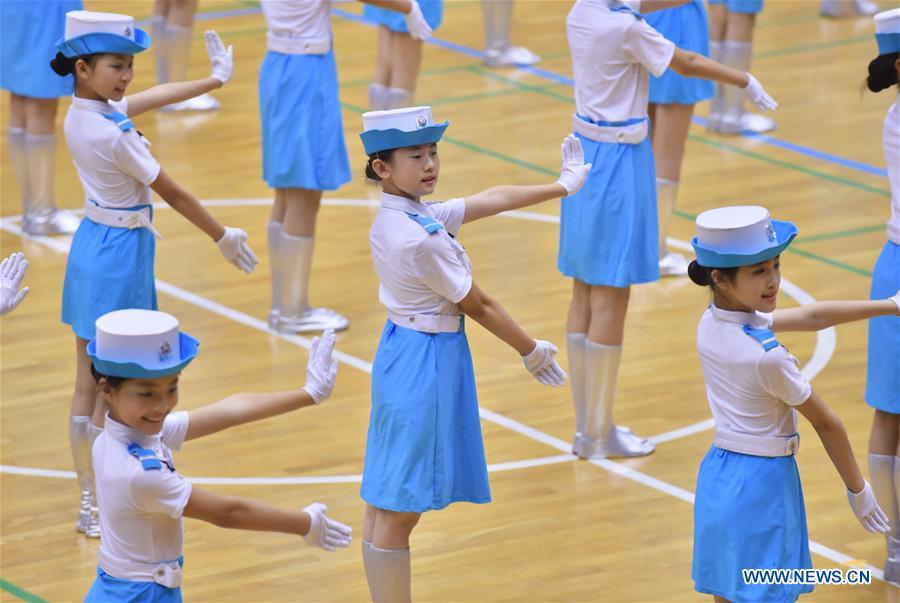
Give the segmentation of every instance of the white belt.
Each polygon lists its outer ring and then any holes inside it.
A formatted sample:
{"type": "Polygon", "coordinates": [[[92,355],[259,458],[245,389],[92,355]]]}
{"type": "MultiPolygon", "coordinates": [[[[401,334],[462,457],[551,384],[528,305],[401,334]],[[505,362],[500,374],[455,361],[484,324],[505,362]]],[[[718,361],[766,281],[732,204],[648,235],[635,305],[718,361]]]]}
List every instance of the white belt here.
{"type": "Polygon", "coordinates": [[[278,35],[270,31],[267,34],[267,46],[270,51],[286,54],[300,54],[321,55],[326,54],[330,51],[332,42],[330,37],[322,38],[294,38],[278,35]]]}
{"type": "Polygon", "coordinates": [[[792,456],[797,454],[799,447],[799,435],[795,434],[791,436],[766,436],[754,435],[723,429],[716,428],[714,438],[714,442],[717,447],[736,452],[756,456],[773,457],[792,456]]]}
{"type": "Polygon", "coordinates": [[[141,582],[153,582],[169,588],[176,588],[182,586],[182,568],[177,560],[154,563],[147,563],[116,559],[111,559],[109,555],[104,555],[101,550],[99,565],[104,572],[116,578],[141,582]]]}
{"type": "Polygon", "coordinates": [[[603,126],[592,123],[580,118],[577,114],[573,114],[573,127],[574,131],[592,140],[600,142],[630,144],[638,144],[646,138],[648,133],[648,121],[644,120],[638,123],[626,126],[603,126]]]}
{"type": "Polygon", "coordinates": [[[401,315],[389,312],[389,319],[396,325],[421,332],[430,333],[454,333],[459,331],[461,319],[461,315],[425,315],[421,314],[411,315],[401,315]]]}
{"type": "Polygon", "coordinates": [[[156,238],[161,239],[162,237],[158,230],[153,226],[150,206],[139,209],[112,209],[102,207],[93,202],[88,201],[85,206],[85,216],[94,222],[112,227],[132,229],[141,228],[147,228],[156,238]]]}

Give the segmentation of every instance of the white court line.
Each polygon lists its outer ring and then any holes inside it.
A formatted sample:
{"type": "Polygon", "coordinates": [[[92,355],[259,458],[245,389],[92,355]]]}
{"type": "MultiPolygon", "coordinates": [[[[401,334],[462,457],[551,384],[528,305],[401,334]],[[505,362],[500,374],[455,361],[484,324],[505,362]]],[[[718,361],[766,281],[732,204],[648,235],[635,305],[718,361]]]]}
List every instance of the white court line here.
{"type": "MultiPolygon", "coordinates": [[[[157,281],[157,288],[172,296],[230,319],[235,320],[246,326],[274,335],[303,347],[309,347],[309,339],[295,336],[283,336],[270,332],[265,322],[184,290],[168,283],[157,281]]],[[[588,462],[606,470],[684,501],[693,504],[695,495],[689,491],[616,462],[604,458],[588,462]]],[[[545,444],[563,452],[570,452],[569,443],[519,422],[484,408],[480,408],[480,415],[485,419],[531,439],[545,444]]],[[[810,546],[817,554],[837,563],[846,565],[852,558],[835,550],[810,540],[810,546]]],[[[559,222],[557,217],[518,211],[511,216],[543,222],[559,222]]],[[[46,244],[52,248],[67,253],[68,244],[48,237],[32,237],[34,241],[46,244]]],[[[22,237],[22,231],[9,217],[0,221],[0,227],[22,237]]],[[[345,357],[354,359],[353,367],[371,373],[371,363],[351,356],[345,357]]],[[[373,206],[375,202],[361,202],[357,200],[342,200],[332,205],[362,206],[373,206]]],[[[863,564],[876,579],[883,580],[883,571],[869,564],[863,564]]],[[[684,248],[686,243],[672,239],[673,246],[684,248]]],[[[825,359],[830,358],[833,349],[826,352],[825,359]]],[[[239,205],[233,200],[225,200],[228,204],[239,205]]],[[[821,339],[817,339],[817,350],[821,339]]],[[[526,464],[530,461],[519,461],[526,464]]]]}

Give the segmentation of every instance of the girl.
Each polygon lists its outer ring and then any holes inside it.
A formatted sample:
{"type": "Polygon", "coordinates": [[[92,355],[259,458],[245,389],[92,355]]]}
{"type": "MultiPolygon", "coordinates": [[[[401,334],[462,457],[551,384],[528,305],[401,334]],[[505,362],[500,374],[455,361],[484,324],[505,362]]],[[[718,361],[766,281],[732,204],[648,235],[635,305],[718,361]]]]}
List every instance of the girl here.
{"type": "MultiPolygon", "coordinates": [[[[900,509],[898,503],[900,488],[900,318],[883,316],[869,320],[867,381],[864,400],[875,409],[870,437],[868,461],[870,477],[876,497],[891,519],[891,531],[887,537],[887,551],[884,573],[885,579],[900,584],[900,509]]],[[[873,270],[871,299],[879,299],[900,288],[900,97],[896,97],[884,121],[883,146],[892,195],[891,216],[887,225],[887,240],[873,270]]],[[[876,92],[897,86],[900,72],[900,8],[876,14],[875,21],[879,55],[869,64],[868,89],[876,92]]]]}
{"type": "Polygon", "coordinates": [[[404,17],[375,6],[366,6],[363,15],[367,21],[378,24],[378,47],[375,71],[369,90],[369,105],[372,110],[390,109],[411,106],[414,102],[415,88],[422,55],[422,44],[440,24],[443,12],[443,0],[414,0],[412,10],[404,17]]]}
{"type": "MultiPolygon", "coordinates": [[[[683,77],[669,68],[661,77],[650,76],[648,113],[651,127],[651,142],[654,153],[659,232],[659,268],[661,276],[686,276],[688,261],[683,255],[669,250],[667,246],[668,227],[676,206],[685,146],[695,104],[713,97],[716,91],[712,81],[683,77]]],[[[646,16],[647,23],[680,48],[709,57],[709,36],[706,11],[702,0],[691,0],[688,4],[651,13],[646,16]]],[[[645,7],[651,4],[653,0],[644,0],[645,7]]]]}
{"type": "Polygon", "coordinates": [[[786,310],[775,310],[780,280],[780,255],[798,233],[791,222],[771,220],[767,209],[755,206],[717,208],[697,216],[697,235],[692,241],[698,259],[690,263],[689,276],[696,284],[712,288],[713,300],[699,322],[696,340],[715,426],[714,443],[699,467],[694,514],[694,547],[692,576],[697,591],[713,595],[717,601],[793,601],[802,593],[811,592],[812,586],[791,584],[748,584],[743,581],[741,569],[811,569],[803,495],[795,458],[799,444],[796,410],[811,422],[847,489],[847,496],[854,514],[868,531],[887,532],[889,523],[858,468],[844,426],[800,373],[796,360],[776,339],[775,331],[815,331],[843,323],[872,317],[900,314],[900,293],[878,301],[821,302],[786,310]]]}
{"type": "MultiPolygon", "coordinates": [[[[350,322],[342,315],[330,309],[309,307],[308,291],[315,241],[315,225],[323,190],[335,190],[350,180],[349,162],[344,142],[336,67],[332,46],[330,0],[265,0],[262,7],[269,31],[267,35],[268,49],[259,74],[259,101],[262,129],[263,178],[276,192],[268,229],[272,287],[272,304],[269,314],[269,326],[280,333],[296,333],[327,329],[344,330],[350,322]]],[[[361,0],[406,13],[422,27],[427,27],[413,0],[361,0]]]]}
{"type": "Polygon", "coordinates": [[[181,602],[183,534],[182,516],[196,518],[223,527],[303,535],[308,543],[329,550],[350,545],[351,528],[325,516],[326,505],[315,503],[300,511],[286,510],[249,499],[222,495],[195,488],[176,471],[171,451],[179,449],[184,441],[202,437],[238,425],[286,413],[323,402],[333,390],[338,364],[332,356],[335,338],[331,331],[313,340],[307,368],[307,382],[300,390],[261,394],[237,394],[195,410],[173,412],[178,403],[180,373],[198,353],[198,341],[180,330],[176,317],[157,311],[132,309],[109,312],[96,321],[96,339],[89,343],[91,370],[109,410],[104,431],[94,443],[93,454],[103,536],[100,547],[97,577],[86,597],[86,602],[129,601],[181,602]]]}
{"type": "Polygon", "coordinates": [[[231,46],[226,50],[216,32],[207,32],[207,48],[212,64],[212,76],[201,80],[160,85],[125,98],[125,92],[133,77],[132,57],[150,46],[150,36],[135,27],[132,16],[84,11],[76,11],[66,14],[66,34],[56,45],[58,52],[51,66],[63,78],[75,73],[76,91],[64,124],[66,140],[85,191],[85,217],[74,236],[68,259],[63,290],[62,321],[71,326],[76,338],[76,382],[72,401],[70,427],[72,450],[82,498],[77,530],[95,538],[100,535],[92,489],[90,443],[102,425],[103,405],[96,405],[95,387],[86,350],[87,342],[93,338],[95,319],[109,311],[122,308],[157,309],[154,274],[155,230],[152,224],[151,189],[216,242],[225,259],[246,272],[252,272],[257,262],[243,230],[221,226],[200,204],[198,200],[167,175],[147,149],[149,142],[136,130],[128,117],[220,87],[230,79],[233,65],[231,46]]]}
{"type": "Polygon", "coordinates": [[[487,504],[490,496],[471,358],[464,328],[464,313],[519,352],[527,368],[542,384],[563,385],[566,375],[552,358],[558,349],[549,342],[532,340],[499,305],[473,282],[470,260],[455,237],[463,223],[575,193],[591,167],[585,164],[578,140],[569,135],[562,145],[562,173],[557,183],[533,186],[498,186],[462,199],[426,204],[420,198],[434,193],[441,168],[436,145],[449,123],[434,124],[430,106],[364,113],[363,145],[368,156],[367,177],[382,182],[384,193],[369,236],[373,259],[380,280],[379,299],[389,313],[377,350],[372,373],[372,405],[361,494],[367,504],[364,527],[363,557],[371,596],[376,603],[411,601],[409,538],[422,513],[462,501],[487,504]]]}
{"type": "Polygon", "coordinates": [[[0,2],[0,87],[10,92],[8,135],[8,149],[22,201],[22,230],[30,235],[73,234],[80,220],[70,212],[57,208],[54,193],[56,142],[55,132],[58,97],[71,95],[73,88],[73,77],[60,79],[46,66],[53,56],[52,46],[63,36],[66,12],[83,8],[81,0],[37,0],[25,2],[0,2]]]}
{"type": "MultiPolygon", "coordinates": [[[[744,88],[759,106],[771,109],[777,106],[753,76],[726,67],[693,52],[681,50],[649,26],[641,15],[615,0],[578,0],[567,16],[567,33],[573,65],[577,114],[573,116],[574,129],[585,150],[586,157],[594,166],[583,191],[562,201],[558,269],[574,280],[573,295],[568,316],[567,338],[576,422],[573,450],[580,458],[647,455],[654,451],[655,444],[614,423],[612,411],[631,285],[659,279],[658,227],[653,154],[647,136],[648,72],[659,76],[668,68],[684,76],[712,79],[744,88]]],[[[655,2],[649,7],[654,9],[683,2],[655,2]]]]}

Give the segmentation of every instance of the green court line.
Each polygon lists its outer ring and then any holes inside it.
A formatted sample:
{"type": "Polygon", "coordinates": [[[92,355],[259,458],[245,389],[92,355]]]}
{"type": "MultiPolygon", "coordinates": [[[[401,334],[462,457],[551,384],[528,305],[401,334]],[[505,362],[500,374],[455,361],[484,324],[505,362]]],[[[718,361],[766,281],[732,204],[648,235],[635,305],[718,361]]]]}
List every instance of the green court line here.
{"type": "Polygon", "coordinates": [[[874,232],[878,232],[885,229],[885,223],[841,231],[836,231],[801,237],[804,243],[814,241],[828,240],[838,238],[849,237],[874,232]]]}
{"type": "Polygon", "coordinates": [[[14,596],[28,603],[49,603],[40,597],[29,592],[1,578],[0,579],[0,589],[1,589],[10,593],[14,596]]]}
{"type": "MultiPolygon", "coordinates": [[[[465,63],[467,64],[457,65],[449,67],[437,68],[419,71],[418,77],[423,78],[459,72],[466,71],[472,66],[481,63],[465,63]]],[[[339,83],[340,87],[345,88],[371,84],[372,78],[370,77],[361,79],[348,81],[339,83]]]]}
{"type": "Polygon", "coordinates": [[[770,19],[763,19],[754,26],[758,29],[764,29],[787,26],[819,20],[821,18],[817,13],[813,14],[802,15],[794,18],[770,19]]]}
{"type": "Polygon", "coordinates": [[[476,93],[451,97],[445,97],[432,100],[425,100],[420,103],[424,105],[436,106],[456,103],[476,101],[494,97],[505,96],[512,94],[519,94],[520,90],[513,88],[508,88],[500,90],[476,93]]]}
{"type": "Polygon", "coordinates": [[[521,91],[531,92],[552,98],[563,102],[570,103],[574,102],[572,97],[557,93],[547,90],[545,86],[540,86],[522,83],[516,80],[482,68],[476,65],[471,65],[467,70],[471,72],[487,78],[506,83],[515,87],[521,91]]]}
{"type": "Polygon", "coordinates": [[[786,251],[819,261],[826,264],[851,272],[858,275],[871,278],[872,272],[831,258],[810,252],[792,245],[786,249],[786,251]]]}
{"type": "Polygon", "coordinates": [[[780,49],[776,49],[759,53],[753,55],[753,59],[764,59],[819,50],[858,44],[864,42],[872,42],[872,37],[870,33],[866,35],[858,36],[834,40],[828,42],[804,44],[780,49]]]}

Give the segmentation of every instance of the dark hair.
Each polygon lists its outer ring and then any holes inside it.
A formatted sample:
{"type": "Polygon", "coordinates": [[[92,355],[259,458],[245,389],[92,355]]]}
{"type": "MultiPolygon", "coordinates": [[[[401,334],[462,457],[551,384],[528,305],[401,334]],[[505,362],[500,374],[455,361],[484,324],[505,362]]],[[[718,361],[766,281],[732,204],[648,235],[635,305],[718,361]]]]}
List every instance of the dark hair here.
{"type": "Polygon", "coordinates": [[[108,385],[113,389],[118,389],[129,378],[110,376],[100,373],[92,362],[91,367],[91,373],[95,381],[99,383],[103,379],[105,379],[108,385]]]}
{"type": "Polygon", "coordinates": [[[63,77],[70,75],[75,73],[75,65],[79,59],[85,61],[89,66],[93,66],[97,59],[102,54],[94,54],[71,57],[67,57],[58,51],[55,58],[51,60],[50,65],[54,72],[63,77]]]}
{"type": "Polygon", "coordinates": [[[738,267],[722,268],[710,268],[702,266],[696,260],[692,260],[688,267],[688,276],[694,283],[700,286],[708,286],[715,291],[716,287],[715,282],[712,277],[712,272],[717,271],[722,274],[725,279],[732,283],[735,281],[738,267]]]}
{"type": "Polygon", "coordinates": [[[372,165],[374,160],[379,159],[385,162],[390,162],[396,149],[389,149],[369,154],[365,170],[366,177],[371,180],[379,182],[381,181],[381,177],[376,173],[372,165]]]}
{"type": "Polygon", "coordinates": [[[896,65],[896,61],[900,58],[900,52],[895,52],[879,56],[871,61],[868,66],[868,76],[866,81],[866,85],[870,91],[877,92],[898,84],[898,77],[896,65]]]}

